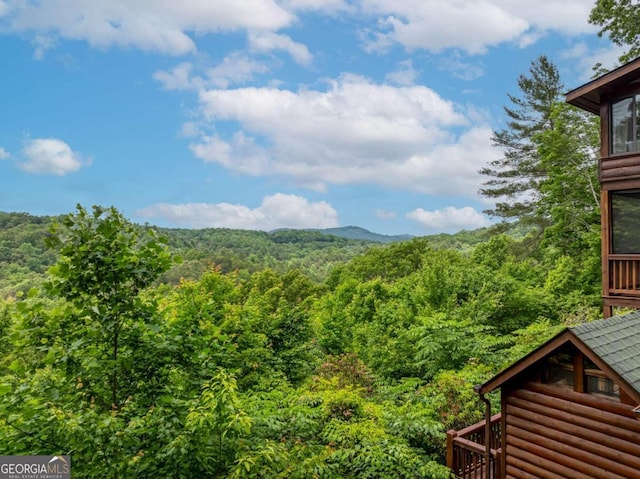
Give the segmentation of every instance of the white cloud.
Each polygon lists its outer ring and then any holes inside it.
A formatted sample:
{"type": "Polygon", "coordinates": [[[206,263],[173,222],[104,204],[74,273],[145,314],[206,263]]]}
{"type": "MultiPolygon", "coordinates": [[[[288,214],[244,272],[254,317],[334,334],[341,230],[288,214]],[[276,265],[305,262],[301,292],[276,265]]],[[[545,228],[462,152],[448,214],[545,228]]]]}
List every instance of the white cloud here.
{"type": "Polygon", "coordinates": [[[587,32],[594,32],[595,28],[588,24],[588,16],[593,4],[593,0],[539,0],[535,2],[528,0],[460,0],[453,2],[449,0],[362,0],[362,7],[365,12],[379,16],[379,29],[369,34],[368,50],[387,48],[394,43],[399,43],[409,49],[419,48],[437,52],[450,48],[460,49],[472,54],[484,53],[488,47],[505,42],[514,42],[522,47],[535,41],[547,31],[552,30],[574,35],[587,32]]]}
{"type": "Polygon", "coordinates": [[[355,9],[349,4],[348,0],[281,0],[281,3],[286,9],[294,11],[315,11],[327,14],[332,14],[337,12],[354,11],[355,9]]]}
{"type": "Polygon", "coordinates": [[[204,135],[190,146],[195,155],[205,161],[217,163],[237,172],[254,175],[281,175],[290,177],[302,185],[322,191],[329,184],[358,184],[369,183],[427,193],[449,193],[475,197],[481,182],[477,171],[500,154],[491,144],[491,128],[473,121],[478,115],[473,111],[463,111],[425,86],[398,87],[376,84],[358,76],[345,76],[331,83],[327,91],[301,90],[297,92],[270,88],[249,88],[203,91],[199,95],[203,121],[209,121],[217,129],[218,122],[231,122],[239,128],[231,135],[204,135]]]}
{"type": "Polygon", "coordinates": [[[419,75],[417,71],[413,66],[412,60],[411,59],[398,63],[398,68],[394,71],[386,75],[386,79],[390,82],[397,85],[405,86],[409,86],[415,84],[415,81],[419,75]]]}
{"type": "Polygon", "coordinates": [[[255,75],[268,72],[268,68],[266,64],[252,59],[241,53],[236,52],[231,54],[224,58],[222,62],[214,67],[207,69],[206,74],[208,80],[207,85],[223,88],[227,88],[229,85],[246,83],[254,79],[255,75]]]}
{"type": "Polygon", "coordinates": [[[91,161],[84,161],[81,155],[75,152],[62,140],[51,138],[44,139],[40,138],[27,141],[22,150],[22,155],[23,159],[17,164],[20,168],[29,173],[38,174],[49,174],[61,176],[78,170],[91,161]]]}
{"type": "Polygon", "coordinates": [[[4,148],[0,147],[0,160],[8,159],[10,155],[9,154],[4,148]]]}
{"type": "Polygon", "coordinates": [[[102,47],[120,46],[156,51],[172,55],[179,55],[194,51],[196,47],[190,33],[198,34],[242,29],[253,30],[275,30],[288,26],[295,17],[279,6],[275,0],[247,0],[230,2],[226,0],[184,0],[179,2],[150,0],[93,0],[89,2],[82,0],[48,0],[44,2],[26,2],[19,0],[9,0],[8,27],[15,32],[27,32],[85,41],[93,46],[102,47]]]}
{"type": "Polygon", "coordinates": [[[49,43],[36,45],[36,55],[40,55],[58,38],[86,41],[96,47],[130,47],[173,55],[182,55],[196,50],[195,38],[199,35],[224,31],[246,30],[251,33],[250,43],[260,51],[285,50],[299,63],[308,64],[312,58],[306,46],[296,42],[286,35],[274,33],[296,22],[296,14],[312,11],[322,15],[348,15],[358,19],[377,18],[377,26],[368,32],[367,50],[383,49],[397,43],[409,49],[426,49],[432,51],[454,48],[473,54],[484,53],[488,47],[509,41],[524,46],[536,41],[548,31],[556,31],[572,35],[597,31],[587,20],[594,0],[481,0],[361,0],[357,1],[339,0],[185,0],[178,2],[150,0],[51,0],[36,2],[20,0],[0,0],[0,17],[6,18],[7,31],[35,34],[49,43]]]}
{"type": "Polygon", "coordinates": [[[159,82],[166,90],[198,90],[209,87],[226,88],[231,85],[246,83],[253,80],[256,74],[268,72],[268,65],[252,59],[240,52],[234,52],[227,56],[217,65],[206,69],[200,74],[194,74],[194,65],[188,62],[180,63],[168,71],[160,70],[154,73],[153,78],[159,82]]]}
{"type": "Polygon", "coordinates": [[[448,232],[456,232],[464,229],[471,230],[487,226],[490,224],[488,218],[471,207],[456,208],[454,207],[447,207],[441,210],[429,211],[419,208],[407,214],[407,218],[414,220],[421,224],[429,231],[448,232]]]}
{"type": "Polygon", "coordinates": [[[160,70],[154,73],[153,78],[162,84],[163,87],[168,90],[190,90],[198,87],[197,82],[192,77],[193,65],[188,62],[184,62],[177,65],[169,71],[160,70]]]}
{"type": "Polygon", "coordinates": [[[252,50],[260,52],[270,52],[274,50],[281,50],[290,54],[297,63],[304,65],[310,64],[313,58],[305,45],[293,41],[289,36],[282,34],[278,34],[271,32],[265,32],[255,33],[249,33],[249,42],[252,50]]]}
{"type": "Polygon", "coordinates": [[[225,203],[210,204],[202,203],[194,203],[175,205],[162,203],[150,206],[137,211],[138,216],[146,218],[162,218],[174,224],[183,225],[195,228],[214,227],[220,227],[269,231],[280,228],[328,228],[338,226],[338,214],[331,205],[325,202],[316,202],[312,203],[300,196],[278,193],[264,198],[260,206],[254,209],[242,205],[225,203]]]}

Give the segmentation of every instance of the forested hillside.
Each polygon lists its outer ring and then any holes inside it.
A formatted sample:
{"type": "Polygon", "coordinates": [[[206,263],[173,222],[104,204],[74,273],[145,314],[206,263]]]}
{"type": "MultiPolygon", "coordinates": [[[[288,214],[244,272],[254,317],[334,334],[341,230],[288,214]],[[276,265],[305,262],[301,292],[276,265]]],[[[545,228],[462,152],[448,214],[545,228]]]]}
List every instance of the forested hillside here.
{"type": "MultiPolygon", "coordinates": [[[[348,227],[323,230],[282,230],[270,232],[224,229],[180,229],[158,228],[159,233],[166,237],[171,252],[182,260],[160,276],[158,282],[177,284],[181,278],[197,279],[206,271],[214,267],[224,273],[237,271],[248,274],[268,268],[281,273],[294,269],[304,270],[307,275],[316,282],[324,281],[333,267],[347,261],[373,247],[379,247],[382,243],[398,241],[403,237],[378,235],[359,228],[348,227]]],[[[14,296],[19,293],[24,294],[32,287],[41,283],[47,270],[56,260],[56,252],[46,249],[44,241],[48,234],[48,226],[57,218],[19,213],[0,212],[0,297],[14,296]]],[[[467,231],[451,235],[445,234],[428,237],[430,243],[439,248],[468,249],[489,236],[488,230],[467,231]]]]}
{"type": "MultiPolygon", "coordinates": [[[[335,261],[324,281],[315,280],[303,269],[289,268],[278,271],[265,265],[255,271],[216,267],[215,263],[198,278],[182,280],[176,285],[159,281],[175,264],[174,250],[186,249],[188,234],[170,241],[154,230],[132,225],[115,210],[96,207],[57,218],[47,231],[37,219],[22,218],[28,238],[46,240],[40,258],[57,261],[39,287],[20,297],[0,300],[0,410],[0,435],[5,454],[71,454],[75,477],[429,477],[448,478],[443,462],[445,430],[482,419],[483,409],[471,388],[570,322],[586,320],[599,314],[598,280],[578,257],[557,256],[542,248],[529,254],[531,239],[497,235],[466,250],[436,249],[424,238],[363,249],[346,262],[335,261]]],[[[306,234],[277,233],[270,243],[293,245],[306,234]]],[[[217,242],[241,247],[240,236],[220,230],[217,242]]],[[[316,237],[316,242],[355,247],[345,240],[316,237]]],[[[215,231],[204,230],[201,243],[215,231]]]]}

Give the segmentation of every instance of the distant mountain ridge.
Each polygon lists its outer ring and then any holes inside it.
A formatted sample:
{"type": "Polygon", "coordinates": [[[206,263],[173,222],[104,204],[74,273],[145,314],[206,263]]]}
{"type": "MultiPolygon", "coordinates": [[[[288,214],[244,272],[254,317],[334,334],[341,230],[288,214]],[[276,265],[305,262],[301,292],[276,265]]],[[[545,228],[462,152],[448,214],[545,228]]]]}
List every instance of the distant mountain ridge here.
{"type": "Polygon", "coordinates": [[[414,237],[406,234],[402,235],[386,235],[375,233],[360,227],[354,226],[346,226],[342,227],[321,229],[317,230],[321,233],[340,237],[348,239],[360,240],[381,243],[388,243],[411,240],[414,237]]]}

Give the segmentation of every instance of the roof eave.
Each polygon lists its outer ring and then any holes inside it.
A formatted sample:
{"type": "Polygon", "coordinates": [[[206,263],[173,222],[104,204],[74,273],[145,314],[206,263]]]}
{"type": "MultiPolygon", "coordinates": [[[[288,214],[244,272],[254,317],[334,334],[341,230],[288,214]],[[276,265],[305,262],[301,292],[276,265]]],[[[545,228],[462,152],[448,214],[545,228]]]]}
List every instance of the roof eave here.
{"type": "Polygon", "coordinates": [[[473,388],[475,392],[483,395],[489,393],[502,386],[564,344],[570,342],[591,360],[620,386],[630,398],[640,404],[640,391],[636,391],[626,380],[606,363],[568,328],[559,333],[554,337],[501,372],[483,384],[473,388]]]}
{"type": "Polygon", "coordinates": [[[565,329],[544,344],[523,357],[511,365],[483,384],[477,387],[477,392],[481,394],[486,394],[500,387],[506,382],[510,380],[569,340],[569,335],[573,336],[569,329],[565,329]]]}
{"type": "Polygon", "coordinates": [[[619,67],[571,91],[566,94],[566,102],[584,110],[595,114],[599,114],[600,100],[602,94],[637,77],[640,69],[640,57],[619,67]]]}

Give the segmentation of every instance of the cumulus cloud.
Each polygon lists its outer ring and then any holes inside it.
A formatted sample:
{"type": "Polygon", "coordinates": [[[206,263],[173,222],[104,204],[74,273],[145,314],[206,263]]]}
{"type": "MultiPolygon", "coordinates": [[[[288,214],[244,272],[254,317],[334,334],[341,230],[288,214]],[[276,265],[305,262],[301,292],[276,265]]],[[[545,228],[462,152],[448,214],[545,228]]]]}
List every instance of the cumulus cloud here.
{"type": "Polygon", "coordinates": [[[441,210],[429,211],[419,208],[407,214],[406,217],[416,221],[425,227],[428,231],[449,232],[454,232],[462,230],[471,230],[488,226],[490,221],[483,215],[471,207],[456,208],[454,207],[447,207],[441,210]]]}
{"type": "Polygon", "coordinates": [[[0,18],[6,19],[4,30],[32,34],[41,39],[36,42],[36,56],[40,56],[59,38],[85,41],[96,47],[130,47],[172,55],[180,55],[197,50],[194,39],[198,35],[226,31],[245,30],[250,33],[250,46],[260,51],[284,50],[300,64],[308,64],[312,57],[307,47],[276,31],[292,26],[299,13],[312,12],[323,15],[347,15],[360,19],[374,19],[373,27],[363,27],[366,50],[382,50],[398,43],[409,49],[425,49],[436,52],[452,48],[475,54],[484,53],[488,47],[505,42],[512,42],[523,47],[536,41],[552,30],[572,35],[597,31],[587,21],[593,0],[538,0],[457,0],[358,0],[247,0],[231,2],[227,0],[186,0],[179,2],[136,0],[48,0],[44,2],[28,2],[21,0],[0,0],[0,18]]]}
{"type": "Polygon", "coordinates": [[[185,0],[178,2],[143,0],[139,1],[121,0],[48,0],[44,2],[24,2],[20,0],[9,0],[0,5],[0,13],[4,4],[9,29],[16,32],[31,32],[38,34],[85,41],[96,47],[131,47],[173,55],[180,55],[196,50],[195,44],[189,33],[206,33],[244,29],[249,30],[277,30],[287,26],[295,19],[294,15],[284,9],[274,0],[247,0],[232,2],[225,0],[185,0]]]}
{"type": "Polygon", "coordinates": [[[21,0],[0,0],[0,18],[4,18],[5,30],[39,36],[40,40],[36,42],[36,56],[41,55],[59,38],[85,41],[96,47],[130,47],[172,55],[182,55],[196,50],[195,35],[227,31],[245,30],[251,32],[250,43],[260,51],[285,50],[300,64],[311,62],[311,55],[305,46],[282,34],[274,33],[293,24],[298,13],[311,12],[324,15],[349,15],[359,19],[372,18],[377,21],[368,31],[365,47],[369,50],[381,50],[395,44],[434,51],[455,48],[473,54],[484,53],[488,47],[510,41],[523,47],[535,41],[551,30],[573,35],[597,30],[586,21],[594,0],[538,0],[457,0],[358,0],[247,0],[231,2],[227,0],[185,0],[178,2],[143,0],[50,0],[38,2],[28,2],[21,0]]]}
{"type": "Polygon", "coordinates": [[[23,170],[29,173],[36,174],[47,174],[61,176],[76,171],[89,162],[85,160],[79,153],[75,152],[62,140],[51,138],[41,138],[27,141],[22,150],[22,159],[18,162],[18,166],[23,170]]]}
{"type": "Polygon", "coordinates": [[[237,172],[254,175],[280,175],[290,177],[302,185],[321,191],[331,184],[358,184],[369,183],[427,193],[448,193],[474,196],[480,186],[477,171],[500,153],[491,145],[491,128],[475,122],[475,113],[461,110],[425,86],[397,87],[373,83],[361,77],[347,75],[332,81],[326,91],[304,89],[297,92],[272,88],[248,88],[201,91],[199,98],[203,120],[216,125],[227,122],[237,128],[233,134],[225,136],[221,134],[204,135],[190,145],[193,153],[203,161],[217,163],[237,172]]]}
{"type": "Polygon", "coordinates": [[[527,0],[490,0],[479,2],[475,0],[462,0],[454,2],[446,0],[362,0],[362,7],[366,12],[380,16],[379,28],[370,32],[366,45],[369,50],[383,50],[397,42],[409,49],[421,48],[436,52],[451,48],[461,49],[470,54],[483,54],[488,47],[505,42],[514,42],[523,46],[535,41],[547,31],[552,30],[575,34],[596,31],[587,21],[593,2],[589,0],[541,0],[534,2],[527,0]]]}
{"type": "Polygon", "coordinates": [[[8,159],[10,155],[9,154],[4,148],[0,147],[0,160],[8,159]]]}
{"type": "Polygon", "coordinates": [[[243,205],[224,203],[211,204],[203,203],[191,203],[178,205],[162,203],[153,205],[136,212],[138,216],[146,218],[161,218],[173,224],[196,228],[219,227],[268,231],[280,228],[328,228],[338,226],[338,214],[331,205],[325,202],[310,202],[305,198],[298,196],[278,193],[271,196],[266,196],[259,207],[253,209],[243,205]]]}
{"type": "Polygon", "coordinates": [[[313,58],[305,45],[293,41],[289,36],[282,34],[278,34],[271,32],[260,32],[258,33],[250,33],[249,38],[249,43],[252,50],[259,52],[270,52],[276,50],[281,50],[290,54],[297,63],[304,65],[310,64],[313,58]]]}

